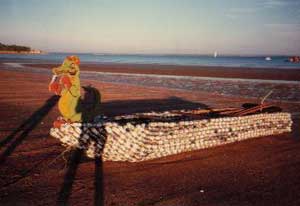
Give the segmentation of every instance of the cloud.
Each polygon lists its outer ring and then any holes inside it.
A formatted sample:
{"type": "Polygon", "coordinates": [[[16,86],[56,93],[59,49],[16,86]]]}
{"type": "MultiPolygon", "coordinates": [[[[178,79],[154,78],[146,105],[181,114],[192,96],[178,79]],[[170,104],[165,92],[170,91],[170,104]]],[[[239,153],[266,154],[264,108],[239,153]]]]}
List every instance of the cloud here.
{"type": "Polygon", "coordinates": [[[225,16],[231,19],[236,19],[240,17],[242,15],[249,15],[257,13],[260,9],[259,8],[243,7],[238,7],[236,8],[230,8],[227,12],[226,14],[225,12],[225,16]]]}
{"type": "Polygon", "coordinates": [[[300,17],[300,0],[263,0],[265,1],[260,1],[253,5],[252,6],[254,7],[237,7],[231,8],[226,11],[225,16],[231,19],[237,19],[240,17],[249,15],[253,15],[258,13],[262,13],[270,9],[282,9],[295,8],[297,12],[296,13],[295,18],[296,18],[300,17]]]}
{"type": "Polygon", "coordinates": [[[299,48],[300,34],[300,24],[298,23],[292,24],[294,23],[277,23],[273,24],[265,24],[265,29],[271,33],[273,38],[282,39],[283,41],[281,42],[285,42],[287,43],[292,42],[293,46],[298,47],[299,50],[299,48]]]}
{"type": "Polygon", "coordinates": [[[267,24],[263,25],[268,29],[271,29],[276,31],[287,32],[300,32],[300,23],[269,23],[271,24],[267,24]]]}
{"type": "Polygon", "coordinates": [[[237,19],[238,17],[239,16],[231,13],[226,13],[225,16],[231,19],[237,19]]]}
{"type": "Polygon", "coordinates": [[[230,14],[231,13],[240,14],[250,14],[255,13],[260,9],[256,8],[252,8],[250,7],[248,8],[244,7],[242,8],[233,8],[229,9],[230,14]]]}
{"type": "Polygon", "coordinates": [[[267,0],[263,2],[262,1],[262,6],[266,8],[275,8],[289,6],[300,6],[300,2],[299,1],[291,0],[267,0]]]}

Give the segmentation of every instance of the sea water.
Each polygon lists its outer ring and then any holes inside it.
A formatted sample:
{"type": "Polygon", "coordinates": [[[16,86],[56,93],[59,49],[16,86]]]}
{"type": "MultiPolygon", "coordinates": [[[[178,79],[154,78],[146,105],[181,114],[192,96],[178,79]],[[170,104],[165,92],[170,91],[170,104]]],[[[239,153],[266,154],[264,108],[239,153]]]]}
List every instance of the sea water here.
{"type": "Polygon", "coordinates": [[[0,60],[10,61],[29,62],[62,62],[65,57],[69,55],[76,55],[80,57],[81,62],[90,63],[100,63],[107,64],[105,63],[122,64],[149,64],[172,65],[183,65],[206,66],[236,67],[261,68],[300,68],[300,64],[291,63],[287,61],[288,57],[286,56],[271,56],[271,61],[267,61],[265,56],[219,56],[215,58],[214,56],[202,55],[148,55],[126,54],[93,54],[59,53],[48,53],[44,54],[0,54],[0,60]]]}

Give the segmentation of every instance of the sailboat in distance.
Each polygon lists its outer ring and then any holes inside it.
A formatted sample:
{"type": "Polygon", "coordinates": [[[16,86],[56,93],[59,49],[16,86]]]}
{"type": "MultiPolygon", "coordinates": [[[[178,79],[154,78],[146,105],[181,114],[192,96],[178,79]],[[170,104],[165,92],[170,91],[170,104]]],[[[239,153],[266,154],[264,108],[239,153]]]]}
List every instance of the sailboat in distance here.
{"type": "Polygon", "coordinates": [[[214,58],[217,58],[218,54],[216,50],[214,53],[214,58]]]}

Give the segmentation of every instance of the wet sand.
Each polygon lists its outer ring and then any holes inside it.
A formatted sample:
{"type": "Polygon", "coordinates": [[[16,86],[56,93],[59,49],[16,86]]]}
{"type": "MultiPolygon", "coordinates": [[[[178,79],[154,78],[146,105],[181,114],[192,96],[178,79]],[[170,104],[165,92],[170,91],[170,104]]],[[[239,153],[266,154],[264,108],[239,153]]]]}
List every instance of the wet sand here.
{"type": "MultiPolygon", "coordinates": [[[[100,65],[83,64],[81,67],[81,78],[84,79],[94,80],[103,82],[142,86],[159,88],[174,89],[189,91],[200,91],[219,94],[229,97],[242,97],[252,98],[259,102],[266,94],[271,93],[268,98],[280,102],[284,101],[295,102],[300,102],[300,81],[296,80],[297,76],[295,70],[267,69],[227,68],[216,68],[194,67],[188,67],[153,65],[132,65],[132,68],[125,65],[111,65],[111,68],[107,68],[100,65]],[[247,75],[248,70],[253,75],[247,75]]],[[[39,73],[51,73],[50,69],[59,65],[51,64],[31,64],[5,63],[9,70],[14,69],[14,70],[39,73]]]]}
{"type": "MultiPolygon", "coordinates": [[[[229,78],[236,78],[257,79],[280,80],[287,80],[300,81],[300,64],[298,69],[293,69],[259,68],[230,68],[218,67],[196,66],[185,66],[165,65],[147,64],[149,65],[141,64],[93,64],[91,63],[87,64],[83,63],[80,68],[84,71],[93,71],[104,72],[123,73],[146,74],[168,75],[189,76],[214,77],[229,78]]],[[[44,64],[41,63],[37,64],[28,64],[28,66],[47,68],[50,69],[59,65],[60,64],[44,64]]]]}
{"type": "MultiPolygon", "coordinates": [[[[300,104],[291,102],[277,103],[285,110],[293,113],[295,122],[292,133],[249,140],[224,146],[186,153],[141,163],[128,163],[95,161],[80,157],[79,153],[68,152],[64,155],[59,156],[65,149],[58,141],[49,136],[49,129],[53,121],[58,115],[56,100],[47,90],[49,76],[45,74],[34,74],[0,70],[0,178],[0,205],[55,205],[59,204],[80,205],[137,205],[141,206],[152,205],[190,205],[299,205],[300,173],[300,135],[299,120],[300,104]],[[64,161],[70,157],[69,165],[64,161]]],[[[83,80],[82,85],[91,84],[101,91],[103,104],[103,114],[110,115],[159,110],[204,107],[217,107],[238,106],[244,102],[253,102],[253,99],[234,97],[228,97],[201,91],[186,91],[99,82],[91,80],[83,80]]]]}

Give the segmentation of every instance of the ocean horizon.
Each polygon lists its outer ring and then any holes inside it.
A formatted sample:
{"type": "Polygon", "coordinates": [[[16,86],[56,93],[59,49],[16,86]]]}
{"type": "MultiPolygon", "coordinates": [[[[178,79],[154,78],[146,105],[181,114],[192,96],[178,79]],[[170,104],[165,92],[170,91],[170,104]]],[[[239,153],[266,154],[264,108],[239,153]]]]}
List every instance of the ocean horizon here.
{"type": "Polygon", "coordinates": [[[298,69],[300,68],[300,64],[288,62],[287,61],[288,56],[280,55],[267,56],[261,55],[218,55],[215,57],[212,55],[180,54],[114,54],[92,53],[74,53],[54,52],[41,54],[0,54],[0,60],[11,61],[39,63],[44,62],[50,62],[57,63],[62,62],[65,57],[71,55],[78,55],[82,63],[116,64],[148,64],[171,65],[191,66],[226,67],[235,67],[258,68],[298,69]],[[266,57],[270,57],[272,60],[266,60],[266,57]]]}

